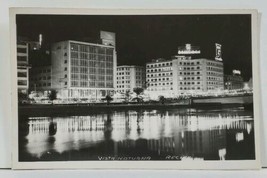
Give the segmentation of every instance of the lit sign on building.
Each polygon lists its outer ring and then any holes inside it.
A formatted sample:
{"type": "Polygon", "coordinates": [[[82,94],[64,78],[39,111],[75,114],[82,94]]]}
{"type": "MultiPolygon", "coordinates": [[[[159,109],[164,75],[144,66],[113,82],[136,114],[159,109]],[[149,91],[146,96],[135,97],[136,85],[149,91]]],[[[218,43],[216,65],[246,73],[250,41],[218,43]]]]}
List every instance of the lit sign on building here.
{"type": "Polygon", "coordinates": [[[102,31],[100,33],[100,38],[102,39],[102,43],[105,45],[110,45],[115,47],[116,45],[115,33],[112,32],[102,31]]]}
{"type": "Polygon", "coordinates": [[[236,75],[241,75],[241,71],[239,70],[233,70],[233,74],[236,75]]]}
{"type": "Polygon", "coordinates": [[[222,53],[221,49],[222,45],[217,43],[215,43],[216,49],[216,55],[215,60],[220,61],[222,61],[222,53]]]}
{"type": "Polygon", "coordinates": [[[183,54],[181,55],[188,54],[200,54],[201,52],[199,48],[200,47],[191,46],[191,44],[186,44],[184,48],[184,46],[182,47],[178,47],[178,54],[183,54]]]}

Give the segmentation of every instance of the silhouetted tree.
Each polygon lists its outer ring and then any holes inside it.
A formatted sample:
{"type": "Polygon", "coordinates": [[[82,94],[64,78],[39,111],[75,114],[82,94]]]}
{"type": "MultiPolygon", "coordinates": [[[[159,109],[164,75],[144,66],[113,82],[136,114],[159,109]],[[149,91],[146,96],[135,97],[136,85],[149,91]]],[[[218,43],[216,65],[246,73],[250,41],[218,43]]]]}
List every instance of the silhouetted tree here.
{"type": "Polygon", "coordinates": [[[160,100],[161,104],[165,104],[165,100],[166,100],[164,96],[159,96],[159,102],[160,100]]]}
{"type": "Polygon", "coordinates": [[[132,90],[136,93],[137,97],[145,90],[142,88],[137,87],[132,90]]]}
{"type": "Polygon", "coordinates": [[[106,95],[105,99],[103,100],[106,100],[108,105],[109,105],[109,104],[113,99],[110,95],[106,95]]]}
{"type": "Polygon", "coordinates": [[[142,101],[143,101],[142,98],[139,97],[140,94],[143,93],[144,89],[142,88],[137,87],[132,90],[136,93],[136,96],[137,94],[136,98],[133,99],[136,99],[138,103],[142,101]]]}
{"type": "Polygon", "coordinates": [[[130,91],[128,89],[125,94],[125,98],[126,96],[125,100],[128,101],[130,97],[130,91]]]}
{"type": "Polygon", "coordinates": [[[57,99],[57,91],[53,90],[51,90],[48,96],[49,100],[53,101],[53,100],[57,99]]]}

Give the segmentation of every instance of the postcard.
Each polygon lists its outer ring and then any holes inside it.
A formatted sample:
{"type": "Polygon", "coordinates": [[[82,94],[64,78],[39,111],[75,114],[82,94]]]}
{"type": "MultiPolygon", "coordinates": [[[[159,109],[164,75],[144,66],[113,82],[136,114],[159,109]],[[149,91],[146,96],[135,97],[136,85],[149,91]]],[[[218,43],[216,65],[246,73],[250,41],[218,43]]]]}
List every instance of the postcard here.
{"type": "Polygon", "coordinates": [[[123,9],[112,10],[108,9],[57,9],[35,8],[10,8],[10,17],[12,84],[12,113],[13,151],[12,156],[14,169],[256,169],[260,169],[259,133],[260,107],[258,44],[258,14],[256,10],[187,10],[171,9],[167,10],[123,9]]]}

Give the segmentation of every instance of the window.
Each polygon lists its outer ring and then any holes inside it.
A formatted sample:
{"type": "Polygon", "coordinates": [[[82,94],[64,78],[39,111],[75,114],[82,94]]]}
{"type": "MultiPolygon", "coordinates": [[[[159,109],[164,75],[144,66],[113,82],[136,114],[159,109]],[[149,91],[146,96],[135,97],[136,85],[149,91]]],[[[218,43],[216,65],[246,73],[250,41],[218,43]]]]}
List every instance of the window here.
{"type": "Polygon", "coordinates": [[[67,71],[67,67],[66,68],[65,66],[64,71],[67,71]]]}
{"type": "Polygon", "coordinates": [[[64,60],[65,65],[67,62],[67,60],[64,60]]]}
{"type": "Polygon", "coordinates": [[[27,48],[17,48],[17,52],[20,53],[27,53],[27,48]]]}
{"type": "Polygon", "coordinates": [[[27,62],[27,57],[25,56],[18,56],[17,58],[18,62],[27,62]]]}

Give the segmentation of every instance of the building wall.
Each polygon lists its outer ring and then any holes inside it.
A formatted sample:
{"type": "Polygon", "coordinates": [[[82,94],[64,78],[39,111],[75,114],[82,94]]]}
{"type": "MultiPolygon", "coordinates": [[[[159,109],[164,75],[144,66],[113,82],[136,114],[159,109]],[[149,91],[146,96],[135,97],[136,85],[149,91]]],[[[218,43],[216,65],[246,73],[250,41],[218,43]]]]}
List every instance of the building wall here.
{"type": "Polygon", "coordinates": [[[27,93],[28,93],[29,83],[29,61],[28,56],[29,52],[28,45],[29,44],[25,43],[22,42],[17,44],[17,76],[18,92],[27,93]]]}
{"type": "Polygon", "coordinates": [[[146,66],[148,89],[147,89],[149,93],[156,96],[163,95],[169,97],[176,96],[182,94],[192,94],[214,92],[218,91],[222,91],[224,87],[223,84],[223,64],[222,62],[205,59],[193,59],[189,56],[175,56],[175,58],[171,60],[158,59],[146,64],[146,66]]]}
{"type": "Polygon", "coordinates": [[[173,77],[173,69],[174,71],[173,65],[173,61],[171,60],[157,59],[159,60],[155,60],[152,62],[147,64],[146,67],[146,78],[148,88],[146,89],[153,95],[170,95],[174,94],[174,90],[173,88],[174,84],[173,80],[176,80],[176,77],[173,77]]]}
{"type": "Polygon", "coordinates": [[[112,46],[103,45],[74,41],[65,41],[63,42],[55,43],[52,47],[52,88],[58,90],[59,96],[62,98],[90,98],[99,99],[107,95],[112,93],[114,90],[114,85],[115,81],[114,72],[116,75],[116,55],[115,48],[112,46]]]}
{"type": "Polygon", "coordinates": [[[117,69],[117,76],[116,91],[119,92],[124,93],[128,91],[133,91],[134,88],[145,88],[145,68],[141,66],[132,66],[125,65],[121,66],[118,66],[117,69]]]}
{"type": "Polygon", "coordinates": [[[244,87],[244,82],[243,78],[239,75],[224,75],[224,87],[226,90],[230,90],[243,89],[244,87]]]}
{"type": "Polygon", "coordinates": [[[35,67],[31,69],[30,70],[30,77],[29,81],[30,87],[29,87],[31,91],[42,91],[51,90],[52,84],[52,73],[51,66],[44,66],[40,67],[35,67]]]}

